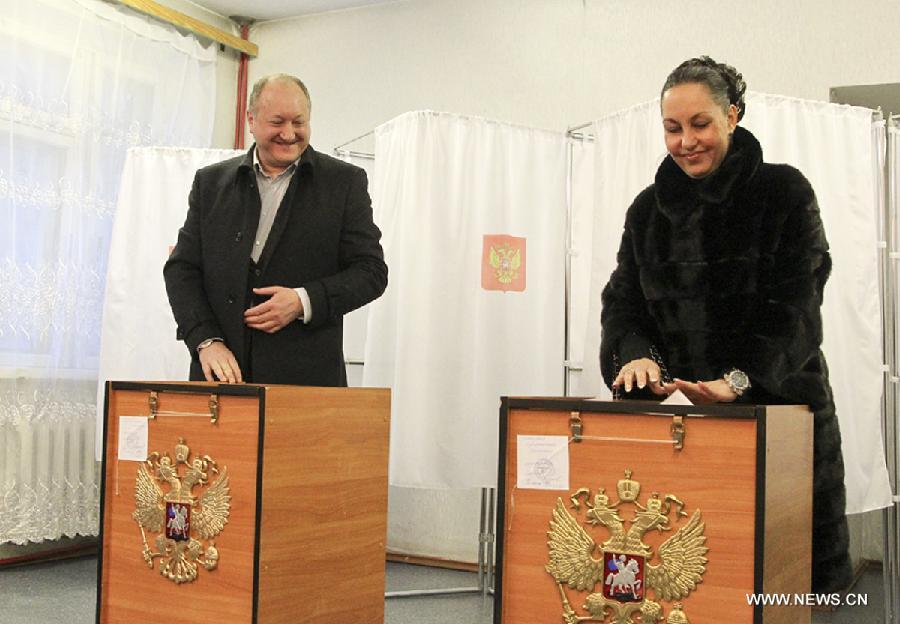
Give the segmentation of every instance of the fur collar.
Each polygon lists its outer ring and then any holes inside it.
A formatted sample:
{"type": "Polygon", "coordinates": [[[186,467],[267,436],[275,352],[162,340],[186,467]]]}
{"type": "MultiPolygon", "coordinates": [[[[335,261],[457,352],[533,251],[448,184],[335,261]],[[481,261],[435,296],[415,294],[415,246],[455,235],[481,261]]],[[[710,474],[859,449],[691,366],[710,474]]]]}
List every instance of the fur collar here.
{"type": "Polygon", "coordinates": [[[658,169],[655,180],[656,195],[661,207],[676,208],[682,206],[687,209],[693,208],[698,200],[712,204],[718,204],[727,200],[733,191],[746,184],[757,172],[762,161],[762,149],[755,137],[747,130],[739,126],[733,132],[731,144],[725,158],[719,168],[705,178],[694,179],[685,174],[668,154],[658,169]]]}

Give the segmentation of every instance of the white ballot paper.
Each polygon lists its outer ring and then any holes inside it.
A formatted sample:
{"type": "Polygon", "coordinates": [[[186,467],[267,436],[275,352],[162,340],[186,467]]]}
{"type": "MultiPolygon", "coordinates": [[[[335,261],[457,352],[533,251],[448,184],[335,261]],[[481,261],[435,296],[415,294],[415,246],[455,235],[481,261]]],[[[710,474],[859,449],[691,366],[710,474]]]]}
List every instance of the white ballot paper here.
{"type": "Polygon", "coordinates": [[[146,461],[148,453],[148,418],[136,416],[120,416],[119,421],[118,460],[146,461]]]}
{"type": "Polygon", "coordinates": [[[517,435],[517,488],[524,489],[569,490],[569,467],[568,436],[549,436],[517,435]]]}
{"type": "Polygon", "coordinates": [[[660,404],[669,405],[693,405],[689,398],[680,390],[676,390],[665,399],[660,404]]]}

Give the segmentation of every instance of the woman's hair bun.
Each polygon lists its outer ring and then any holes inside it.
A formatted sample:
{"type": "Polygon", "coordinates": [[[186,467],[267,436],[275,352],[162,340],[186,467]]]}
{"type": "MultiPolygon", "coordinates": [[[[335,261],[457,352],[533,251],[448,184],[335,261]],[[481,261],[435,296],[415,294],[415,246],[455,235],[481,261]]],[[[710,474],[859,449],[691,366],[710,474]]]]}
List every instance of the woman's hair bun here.
{"type": "Polygon", "coordinates": [[[724,63],[719,63],[710,57],[706,55],[685,60],[669,74],[662,90],[662,94],[672,87],[687,83],[701,83],[707,86],[715,99],[726,111],[729,105],[733,105],[737,108],[739,121],[743,116],[745,111],[745,95],[747,86],[741,73],[732,66],[724,63]]]}

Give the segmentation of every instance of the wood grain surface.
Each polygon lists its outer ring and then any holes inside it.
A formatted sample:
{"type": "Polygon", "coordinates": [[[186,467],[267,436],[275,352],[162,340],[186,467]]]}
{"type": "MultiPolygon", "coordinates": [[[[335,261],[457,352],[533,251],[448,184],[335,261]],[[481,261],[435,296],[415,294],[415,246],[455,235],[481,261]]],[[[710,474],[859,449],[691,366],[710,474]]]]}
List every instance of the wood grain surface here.
{"type": "Polygon", "coordinates": [[[321,623],[364,624],[382,623],[384,618],[385,554],[387,527],[388,457],[390,392],[382,389],[268,387],[266,397],[265,450],[263,464],[259,588],[259,623],[264,624],[294,623],[315,624],[321,623]]]}
{"type": "MultiPolygon", "coordinates": [[[[220,470],[226,468],[230,483],[231,509],[228,523],[214,541],[220,556],[218,568],[209,572],[201,568],[196,581],[179,585],[160,575],[158,558],[151,570],[143,560],[140,527],[131,516],[136,507],[134,493],[138,462],[117,460],[118,421],[119,416],[145,416],[149,414],[148,391],[116,390],[110,396],[107,421],[106,476],[104,510],[100,622],[114,624],[148,622],[174,624],[194,624],[201,622],[248,624],[252,616],[252,577],[256,500],[256,471],[259,407],[256,397],[220,396],[220,417],[217,424],[212,424],[208,415],[161,415],[149,422],[148,452],[156,451],[174,456],[174,447],[182,436],[191,450],[191,456],[208,455],[216,461],[220,470]]],[[[159,392],[160,411],[208,414],[209,392],[195,394],[159,392]]],[[[153,536],[148,531],[147,538],[154,551],[153,536]]],[[[200,488],[194,488],[194,495],[199,496],[200,488]]]]}
{"type": "MultiPolygon", "coordinates": [[[[812,543],[811,538],[812,502],[813,419],[807,408],[796,406],[769,406],[766,411],[766,525],[764,543],[764,592],[772,594],[806,594],[810,592],[812,543]]],[[[804,606],[791,605],[787,606],[765,606],[764,621],[768,624],[808,624],[811,620],[811,608],[804,606]]]]}
{"type": "MultiPolygon", "coordinates": [[[[677,495],[684,503],[688,515],[699,509],[705,524],[709,561],[700,586],[682,601],[685,613],[692,622],[712,622],[751,623],[754,615],[744,595],[753,592],[756,459],[756,420],[685,417],[687,434],[684,449],[678,452],[671,445],[623,440],[569,442],[570,479],[568,491],[517,489],[517,435],[569,435],[569,412],[516,409],[509,411],[505,477],[504,525],[497,530],[505,535],[502,568],[502,623],[509,624],[562,622],[562,606],[558,586],[544,568],[548,561],[547,530],[558,497],[565,502],[577,488],[605,488],[612,501],[617,500],[616,485],[627,469],[633,470],[632,478],[641,484],[640,502],[644,504],[652,492],[677,495]]],[[[639,440],[670,440],[671,416],[638,415],[583,412],[584,436],[625,438],[639,440]]],[[[648,533],[643,540],[655,550],[690,518],[675,520],[672,512],[672,531],[648,533]]],[[[598,544],[610,536],[603,526],[594,528],[584,524],[584,507],[575,517],[598,544]]],[[[579,615],[587,615],[582,606],[588,593],[565,588],[569,600],[579,615]]],[[[628,519],[633,518],[634,505],[624,504],[619,514],[628,519]]],[[[672,604],[663,602],[667,614],[672,604]]],[[[598,582],[593,591],[603,590],[598,582]]],[[[649,563],[658,564],[655,556],[649,563]]]]}

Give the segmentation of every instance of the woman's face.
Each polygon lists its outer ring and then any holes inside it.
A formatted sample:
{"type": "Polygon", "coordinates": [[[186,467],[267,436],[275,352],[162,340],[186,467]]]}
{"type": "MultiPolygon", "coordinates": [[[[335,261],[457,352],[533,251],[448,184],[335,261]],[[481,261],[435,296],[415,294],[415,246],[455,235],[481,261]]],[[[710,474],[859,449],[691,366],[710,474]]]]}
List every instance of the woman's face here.
{"type": "Polygon", "coordinates": [[[703,178],[717,169],[723,161],[728,149],[731,135],[737,123],[737,108],[730,104],[727,114],[713,99],[707,86],[701,83],[684,83],[668,89],[663,95],[661,104],[666,148],[681,169],[691,178],[703,178]]]}

